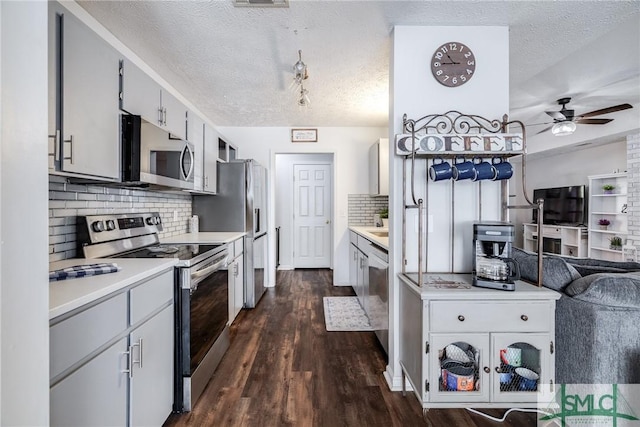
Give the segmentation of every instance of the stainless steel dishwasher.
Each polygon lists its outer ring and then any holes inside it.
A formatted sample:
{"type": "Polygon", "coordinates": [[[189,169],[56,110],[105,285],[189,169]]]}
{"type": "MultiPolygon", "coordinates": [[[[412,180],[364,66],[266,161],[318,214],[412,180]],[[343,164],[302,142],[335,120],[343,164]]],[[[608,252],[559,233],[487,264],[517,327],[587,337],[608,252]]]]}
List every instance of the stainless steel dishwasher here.
{"type": "Polygon", "coordinates": [[[368,313],[371,324],[375,331],[377,337],[385,351],[388,355],[388,333],[389,303],[388,256],[387,251],[377,247],[375,245],[371,245],[369,253],[369,294],[368,313]]]}

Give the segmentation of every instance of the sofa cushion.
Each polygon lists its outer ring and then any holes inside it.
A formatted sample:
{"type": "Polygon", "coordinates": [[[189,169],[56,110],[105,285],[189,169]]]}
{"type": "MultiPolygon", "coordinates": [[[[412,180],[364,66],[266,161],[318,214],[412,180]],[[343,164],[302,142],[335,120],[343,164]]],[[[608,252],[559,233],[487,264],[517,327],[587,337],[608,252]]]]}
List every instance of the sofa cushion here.
{"type": "Polygon", "coordinates": [[[580,300],[587,302],[615,307],[632,308],[640,308],[640,272],[634,272],[630,273],[598,273],[577,279],[564,289],[566,294],[580,300]]]}
{"type": "Polygon", "coordinates": [[[575,268],[575,269],[582,277],[586,276],[599,273],[625,273],[629,271],[621,268],[617,268],[604,266],[599,266],[579,264],[575,264],[570,262],[566,262],[570,265],[575,268]]]}
{"type": "MultiPolygon", "coordinates": [[[[575,280],[581,277],[574,267],[570,265],[563,259],[557,256],[543,255],[543,270],[542,277],[544,286],[557,291],[563,291],[565,287],[575,280]]],[[[514,259],[518,262],[522,279],[535,283],[538,281],[538,257],[537,253],[527,251],[517,248],[513,248],[512,254],[514,259]]]]}

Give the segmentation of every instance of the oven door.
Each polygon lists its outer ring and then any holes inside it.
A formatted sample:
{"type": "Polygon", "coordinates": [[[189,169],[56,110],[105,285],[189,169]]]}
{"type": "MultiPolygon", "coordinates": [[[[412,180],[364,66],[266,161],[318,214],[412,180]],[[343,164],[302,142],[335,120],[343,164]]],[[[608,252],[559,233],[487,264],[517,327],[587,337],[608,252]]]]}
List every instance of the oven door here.
{"type": "Polygon", "coordinates": [[[185,268],[181,271],[178,321],[179,327],[177,331],[180,335],[175,341],[181,345],[176,354],[177,363],[176,402],[179,410],[189,411],[206,386],[228,345],[228,284],[227,255],[226,251],[222,254],[209,261],[205,261],[189,269],[185,268]]]}

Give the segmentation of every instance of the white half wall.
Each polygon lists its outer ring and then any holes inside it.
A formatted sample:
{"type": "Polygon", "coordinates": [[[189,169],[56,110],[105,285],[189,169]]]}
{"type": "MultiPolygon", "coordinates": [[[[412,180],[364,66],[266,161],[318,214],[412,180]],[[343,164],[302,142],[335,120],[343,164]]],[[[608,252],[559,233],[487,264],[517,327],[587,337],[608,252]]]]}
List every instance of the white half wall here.
{"type": "Polygon", "coordinates": [[[348,220],[348,194],[368,194],[368,151],[370,146],[382,137],[386,137],[388,132],[387,128],[367,127],[318,127],[318,143],[291,143],[291,128],[285,127],[222,127],[218,129],[224,138],[238,147],[238,158],[253,158],[269,169],[269,210],[268,214],[269,228],[269,261],[270,269],[268,282],[271,287],[275,284],[275,211],[281,207],[276,207],[276,191],[275,157],[276,153],[306,153],[333,154],[334,169],[334,203],[333,254],[334,284],[345,285],[349,283],[348,251],[349,247],[348,220]]]}
{"type": "MultiPolygon", "coordinates": [[[[410,195],[406,201],[402,198],[403,159],[396,155],[393,142],[396,135],[403,132],[402,125],[403,115],[415,120],[431,114],[442,114],[451,110],[482,116],[490,120],[499,119],[509,111],[509,27],[449,27],[395,26],[393,32],[390,78],[390,123],[389,127],[390,155],[390,228],[389,363],[386,374],[390,387],[398,391],[401,383],[399,326],[400,310],[398,301],[400,284],[397,276],[402,270],[402,213],[405,203],[413,204],[410,195]],[[464,85],[454,88],[445,87],[435,80],[430,70],[430,59],[438,47],[447,42],[465,43],[473,52],[476,59],[476,74],[464,85]]],[[[472,221],[500,219],[499,183],[482,183],[481,191],[476,182],[457,182],[453,190],[451,182],[427,183],[427,161],[420,160],[415,170],[416,201],[422,197],[427,203],[426,214],[432,225],[424,227],[428,234],[428,272],[460,271],[470,267],[472,248],[472,221]],[[452,246],[453,255],[447,254],[452,246]]],[[[407,213],[407,271],[416,271],[418,246],[426,238],[417,234],[417,209],[409,209],[407,213]]],[[[407,175],[407,188],[412,179],[407,175]]]]}
{"type": "Polygon", "coordinates": [[[49,329],[48,230],[47,101],[47,2],[0,2],[0,103],[1,114],[0,147],[0,335],[0,426],[45,426],[49,424],[49,329]]]}

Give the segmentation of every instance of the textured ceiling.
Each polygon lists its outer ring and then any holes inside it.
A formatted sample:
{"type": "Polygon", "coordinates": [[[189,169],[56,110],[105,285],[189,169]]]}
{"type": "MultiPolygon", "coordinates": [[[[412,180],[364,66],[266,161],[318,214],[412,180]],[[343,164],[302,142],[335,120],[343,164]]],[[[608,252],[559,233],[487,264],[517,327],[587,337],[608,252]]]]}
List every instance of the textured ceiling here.
{"type": "Polygon", "coordinates": [[[638,32],[640,17],[640,2],[634,1],[412,1],[324,1],[290,0],[290,8],[235,8],[230,0],[205,1],[80,1],[80,5],[168,81],[217,126],[388,126],[388,90],[391,32],[394,25],[497,25],[510,27],[510,84],[512,117],[530,121],[546,120],[543,110],[553,107],[556,99],[566,95],[574,96],[574,107],[584,112],[623,102],[640,103],[640,39],[638,32]],[[296,104],[296,94],[291,85],[298,49],[302,49],[303,60],[308,66],[310,76],[306,83],[312,103],[310,109],[300,110],[296,104]],[[608,57],[602,62],[592,46],[599,46],[608,57]]]}

